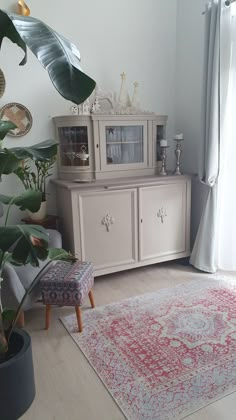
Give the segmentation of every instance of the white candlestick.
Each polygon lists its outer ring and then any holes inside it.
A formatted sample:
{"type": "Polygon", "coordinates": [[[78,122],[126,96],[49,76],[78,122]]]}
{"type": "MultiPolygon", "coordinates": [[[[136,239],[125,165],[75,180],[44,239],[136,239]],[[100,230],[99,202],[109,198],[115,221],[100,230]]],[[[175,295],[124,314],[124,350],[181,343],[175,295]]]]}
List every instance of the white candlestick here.
{"type": "Polygon", "coordinates": [[[174,140],[183,140],[183,133],[179,134],[177,134],[174,136],[174,140]]]}
{"type": "Polygon", "coordinates": [[[161,140],[160,141],[160,146],[163,147],[167,147],[167,140],[163,140],[165,139],[161,140]]]}

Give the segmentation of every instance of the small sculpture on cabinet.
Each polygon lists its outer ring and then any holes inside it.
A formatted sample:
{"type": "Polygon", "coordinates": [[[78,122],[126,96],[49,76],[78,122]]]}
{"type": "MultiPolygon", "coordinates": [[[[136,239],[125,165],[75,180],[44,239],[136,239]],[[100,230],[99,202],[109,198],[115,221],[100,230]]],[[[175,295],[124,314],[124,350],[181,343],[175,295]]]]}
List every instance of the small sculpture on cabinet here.
{"type": "Polygon", "coordinates": [[[134,85],[133,98],[132,96],[131,106],[133,111],[137,112],[141,110],[140,104],[139,93],[139,84],[136,80],[133,85],[134,85]]]}
{"type": "Polygon", "coordinates": [[[121,84],[119,96],[118,101],[118,108],[126,110],[127,108],[131,106],[131,104],[127,88],[126,83],[126,75],[123,71],[123,73],[121,73],[121,84]]]}

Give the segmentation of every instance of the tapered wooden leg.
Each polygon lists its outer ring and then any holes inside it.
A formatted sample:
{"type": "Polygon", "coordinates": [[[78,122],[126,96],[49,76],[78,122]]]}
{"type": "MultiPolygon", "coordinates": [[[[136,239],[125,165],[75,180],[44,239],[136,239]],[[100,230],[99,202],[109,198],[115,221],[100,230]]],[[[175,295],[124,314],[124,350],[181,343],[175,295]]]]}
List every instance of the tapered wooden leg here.
{"type": "Polygon", "coordinates": [[[23,328],[25,324],[24,317],[24,311],[22,311],[19,316],[17,322],[17,324],[19,328],[23,328]]]}
{"type": "Polygon", "coordinates": [[[50,325],[50,320],[51,306],[50,304],[46,304],[46,308],[45,323],[45,329],[48,330],[50,325]]]}
{"type": "Polygon", "coordinates": [[[90,290],[88,296],[89,294],[89,298],[91,305],[92,308],[95,308],[95,304],[92,290],[90,290]]]}
{"type": "Polygon", "coordinates": [[[75,309],[77,318],[78,328],[79,332],[82,332],[83,328],[82,321],[82,315],[81,311],[80,306],[75,306],[75,309]]]}

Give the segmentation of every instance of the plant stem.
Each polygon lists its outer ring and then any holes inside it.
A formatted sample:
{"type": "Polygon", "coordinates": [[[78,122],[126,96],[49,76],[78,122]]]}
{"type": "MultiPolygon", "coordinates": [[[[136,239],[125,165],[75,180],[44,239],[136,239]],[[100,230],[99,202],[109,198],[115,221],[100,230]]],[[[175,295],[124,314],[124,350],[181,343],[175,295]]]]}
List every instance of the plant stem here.
{"type": "Polygon", "coordinates": [[[0,274],[0,313],[4,312],[3,311],[2,301],[1,296],[1,284],[3,280],[3,278],[1,276],[1,271],[0,274]]]}
{"type": "Polygon", "coordinates": [[[7,213],[6,212],[5,226],[7,225],[9,214],[11,207],[15,197],[13,197],[8,206],[7,213]]]}
{"type": "MultiPolygon", "coordinates": [[[[42,269],[37,275],[27,290],[22,299],[17,309],[15,317],[10,329],[8,333],[8,337],[7,338],[9,342],[10,337],[15,326],[19,316],[22,310],[24,304],[27,297],[31,292],[38,282],[39,279],[42,272],[42,269]]],[[[44,270],[52,263],[53,259],[50,259],[47,264],[43,267],[43,271],[44,270]]]]}
{"type": "Polygon", "coordinates": [[[1,278],[2,269],[3,267],[2,268],[2,263],[4,258],[5,252],[4,252],[0,250],[0,276],[1,278]]]}

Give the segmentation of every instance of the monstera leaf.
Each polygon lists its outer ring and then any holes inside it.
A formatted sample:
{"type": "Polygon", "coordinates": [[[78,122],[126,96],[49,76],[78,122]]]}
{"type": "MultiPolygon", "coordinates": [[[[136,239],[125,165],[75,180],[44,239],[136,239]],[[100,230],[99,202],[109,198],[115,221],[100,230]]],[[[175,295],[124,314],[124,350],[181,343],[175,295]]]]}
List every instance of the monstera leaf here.
{"type": "Polygon", "coordinates": [[[39,260],[45,260],[48,255],[48,237],[47,233],[43,227],[35,225],[11,225],[7,226],[0,226],[0,250],[3,252],[7,252],[10,248],[12,252],[12,262],[15,261],[17,265],[20,264],[25,264],[29,263],[34,266],[39,266],[39,260]]]}
{"type": "Polygon", "coordinates": [[[27,62],[26,45],[38,59],[38,60],[47,71],[54,86],[63,97],[77,104],[84,102],[91,94],[95,87],[95,81],[85,74],[80,67],[80,54],[75,45],[41,21],[33,17],[16,15],[6,11],[0,10],[0,48],[4,37],[8,38],[19,46],[25,53],[24,57],[20,64],[23,65],[27,62]]]}
{"type": "Polygon", "coordinates": [[[4,139],[4,138],[8,132],[9,131],[16,128],[16,126],[13,122],[9,121],[0,120],[0,141],[4,139]]]}
{"type": "Polygon", "coordinates": [[[39,210],[42,199],[42,193],[39,191],[37,191],[29,189],[29,190],[24,191],[21,195],[17,196],[8,196],[1,194],[0,195],[0,202],[6,205],[14,205],[18,206],[20,210],[25,211],[23,210],[28,210],[32,212],[36,212],[39,210]]]}

